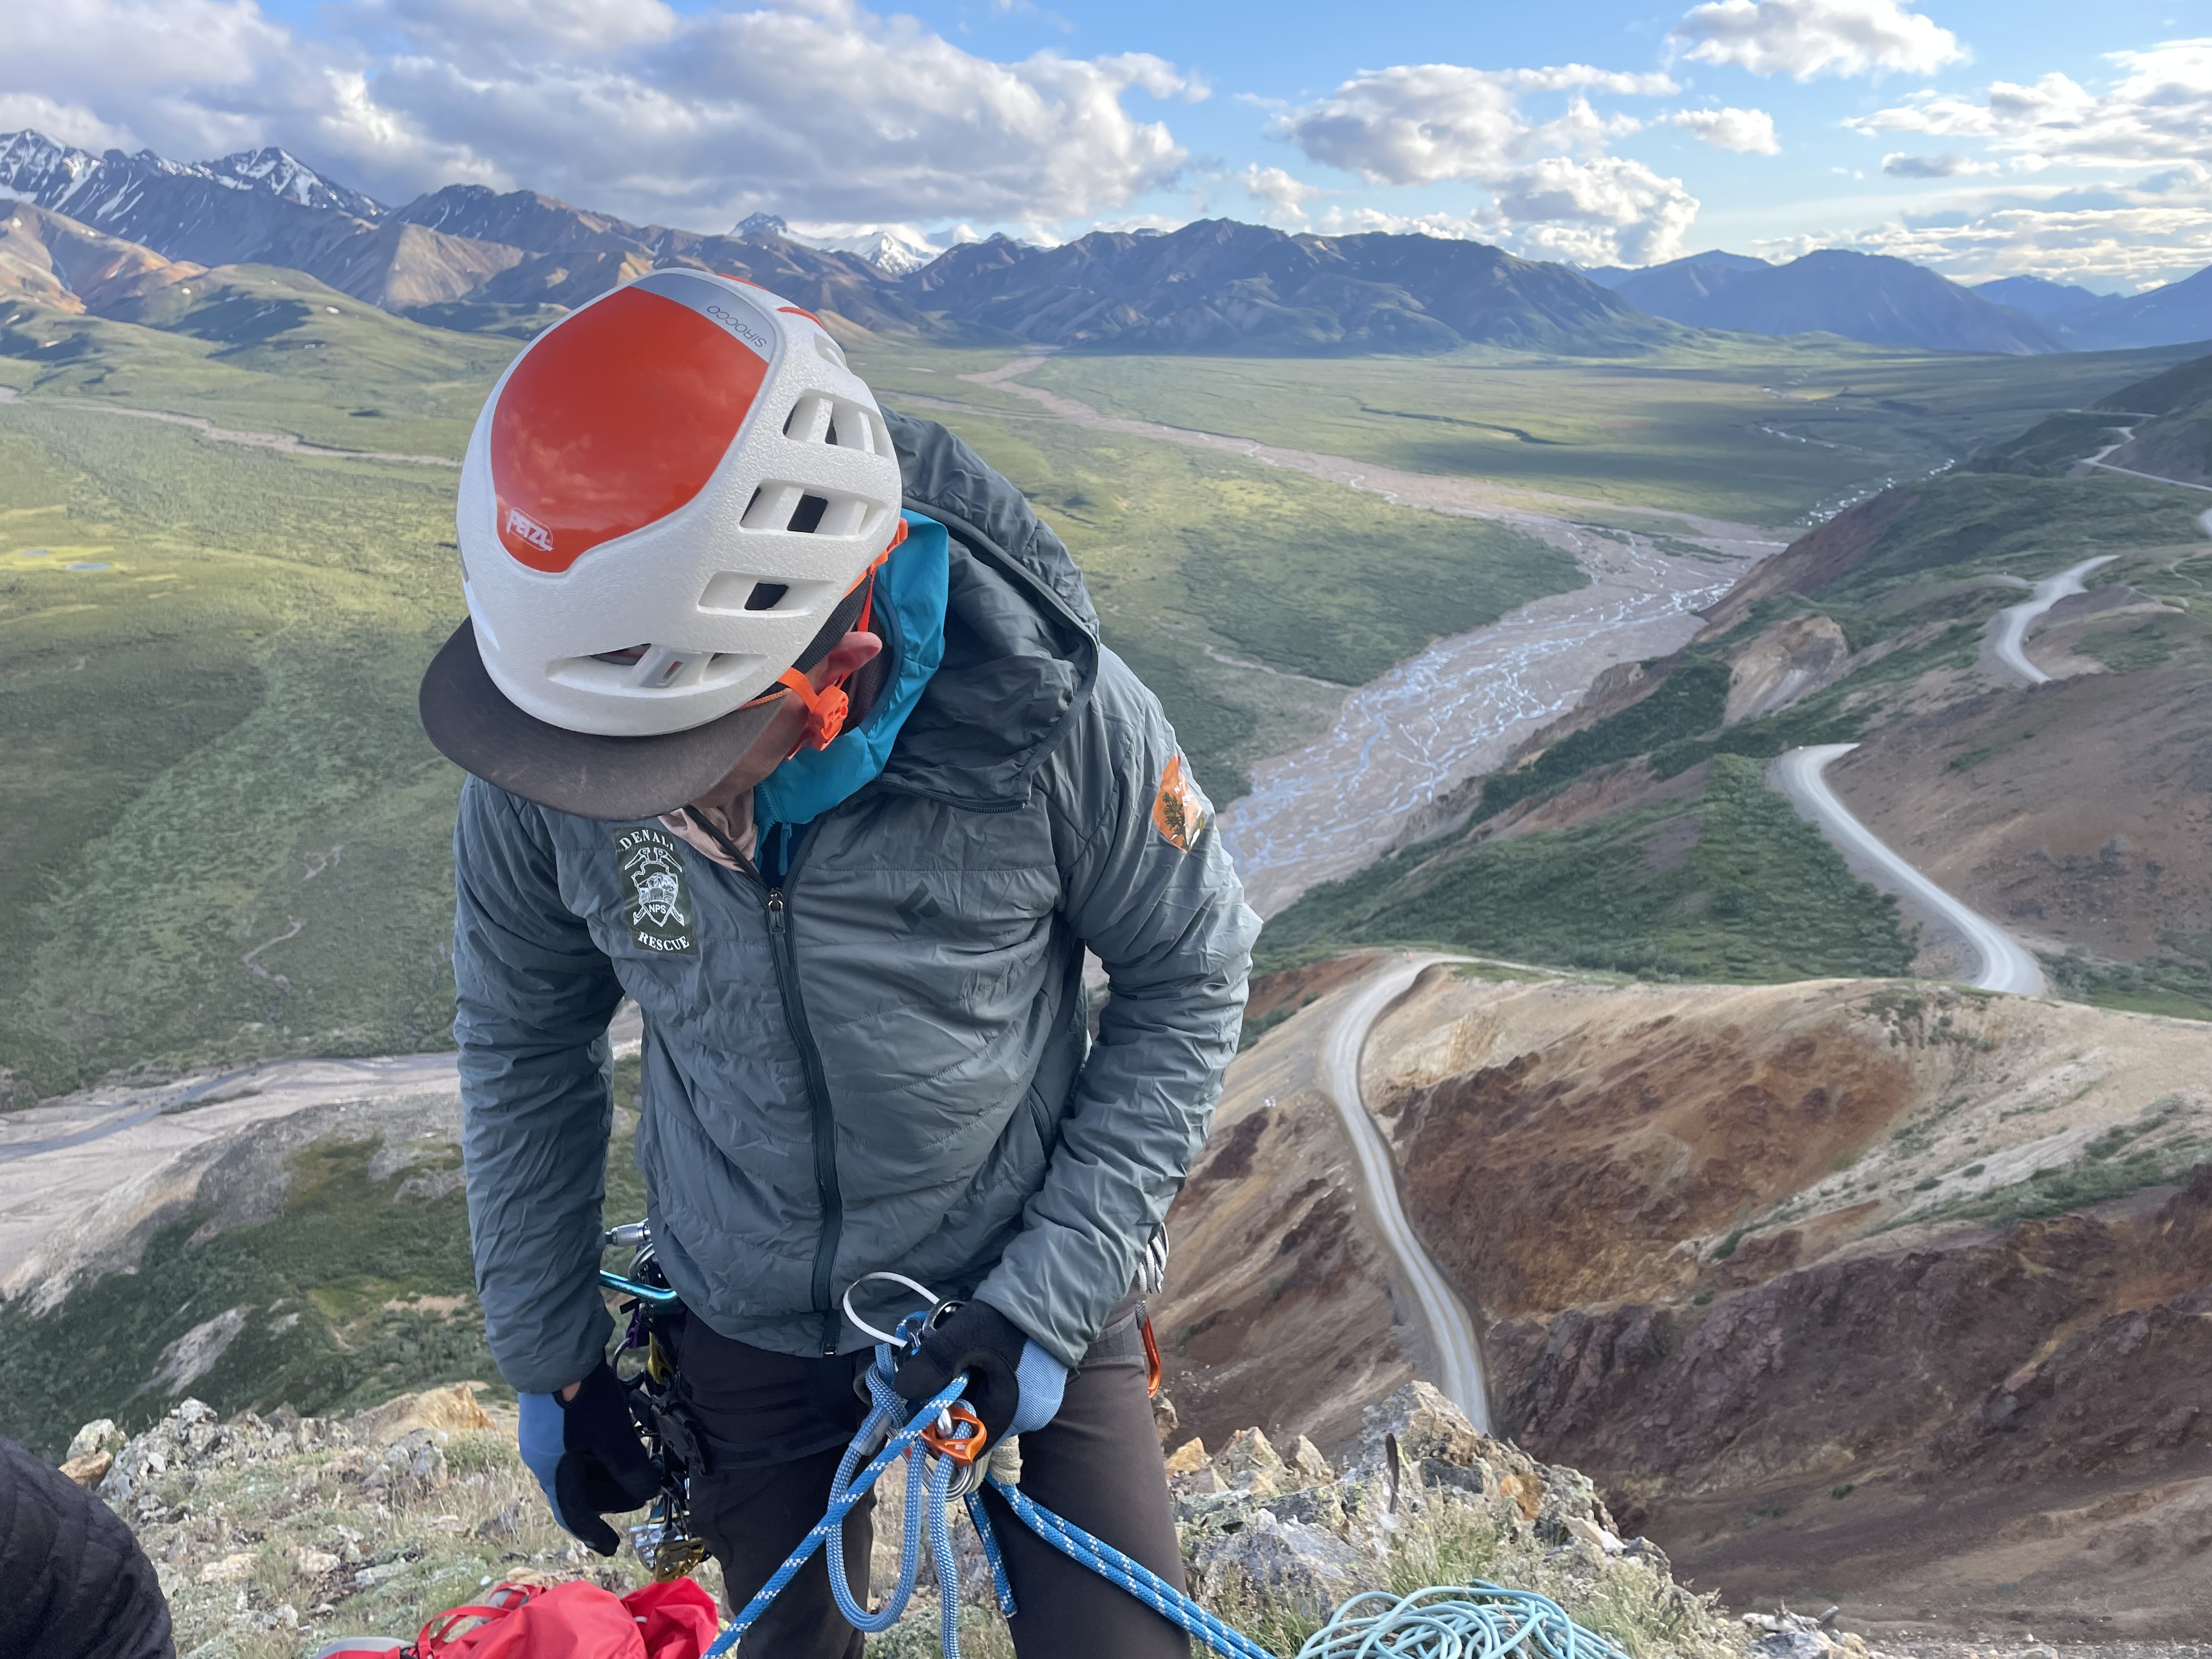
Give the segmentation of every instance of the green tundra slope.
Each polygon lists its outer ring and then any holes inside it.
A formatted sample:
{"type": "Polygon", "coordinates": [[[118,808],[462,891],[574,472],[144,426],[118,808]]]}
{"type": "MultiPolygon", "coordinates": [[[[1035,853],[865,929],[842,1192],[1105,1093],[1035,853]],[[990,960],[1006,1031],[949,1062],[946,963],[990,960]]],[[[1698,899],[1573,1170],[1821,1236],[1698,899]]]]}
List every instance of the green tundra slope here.
{"type": "MultiPolygon", "coordinates": [[[[2079,464],[2116,441],[2107,416],[2050,418],[1964,470],[1887,491],[1832,520],[1746,578],[1687,648],[1595,690],[1583,709],[1530,740],[1516,761],[1439,805],[1447,831],[1306,896],[1268,924],[1262,960],[1285,963],[1352,945],[1431,943],[1667,977],[1757,979],[1904,972],[1914,952],[1890,900],[1851,878],[1839,857],[1759,782],[1762,762],[1800,744],[1860,742],[1847,800],[1907,854],[1984,911],[2025,930],[2064,993],[2149,1012],[2212,1016],[2212,872],[2201,852],[2201,796],[2212,784],[2212,554],[2198,518],[2212,501],[2201,489],[2079,464]],[[2053,683],[2024,689],[1987,665],[1984,641],[1992,617],[2036,580],[2095,557],[2090,592],[2053,612],[2037,650],[2053,683]],[[1787,667],[1802,682],[1779,700],[1756,695],[1787,667]]],[[[2136,434],[2136,446],[2202,419],[2203,388],[2136,434]]],[[[2149,398],[2130,387],[2109,395],[2112,407],[2140,410],[2149,398]]],[[[2154,390],[2203,378],[2194,364],[2149,383],[2154,390]]]]}

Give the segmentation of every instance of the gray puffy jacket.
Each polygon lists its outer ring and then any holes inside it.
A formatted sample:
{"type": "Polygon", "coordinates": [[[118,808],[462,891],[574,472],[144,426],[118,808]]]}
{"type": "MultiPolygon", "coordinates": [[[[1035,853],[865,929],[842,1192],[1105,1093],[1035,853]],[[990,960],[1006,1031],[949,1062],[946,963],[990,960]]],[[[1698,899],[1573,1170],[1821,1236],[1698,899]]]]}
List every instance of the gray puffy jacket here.
{"type": "MultiPolygon", "coordinates": [[[[945,656],[878,778],[808,825],[779,890],[719,866],[656,825],[605,823],[540,807],[470,779],[457,824],[455,965],[467,1187],[478,1285],[494,1357],[518,1390],[549,1392],[587,1373],[611,1327],[595,1282],[611,1108],[606,1024],[624,993],[644,1011],[642,1117],[636,1144],[660,1261],[689,1308],[728,1337],[790,1353],[841,1352],[867,1341],[836,1309],[860,1274],[896,1269],[949,1294],[980,1294],[1066,1363],[1075,1363],[1130,1285],[1137,1261],[1203,1139],[1239,1027],[1255,921],[1212,823],[1189,834],[1203,809],[1158,702],[1098,638],[1079,573],[1018,494],[935,424],[893,417],[910,505],[952,531],[945,656]],[[683,950],[632,926],[622,840],[643,831],[678,862],[695,927],[683,950]],[[1086,943],[1109,969],[1111,992],[1091,1043],[1079,973],[1086,943]]],[[[865,1317],[896,1316],[890,1298],[854,1297],[865,1317]]]]}

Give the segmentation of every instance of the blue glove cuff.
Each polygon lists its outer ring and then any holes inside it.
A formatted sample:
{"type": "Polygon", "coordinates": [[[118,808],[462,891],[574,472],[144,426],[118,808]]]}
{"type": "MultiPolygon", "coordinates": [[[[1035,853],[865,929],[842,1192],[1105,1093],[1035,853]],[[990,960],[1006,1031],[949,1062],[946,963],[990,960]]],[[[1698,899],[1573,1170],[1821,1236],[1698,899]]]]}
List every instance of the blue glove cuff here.
{"type": "Polygon", "coordinates": [[[565,1427],[562,1406],[556,1397],[550,1394],[519,1393],[520,1422],[518,1440],[520,1457],[538,1481],[557,1515],[560,1510],[556,1494],[556,1473],[565,1449],[565,1427]]]}
{"type": "Polygon", "coordinates": [[[1019,1398],[1007,1431],[1012,1436],[1042,1428],[1056,1415],[1062,1403],[1068,1369],[1032,1340],[1026,1340],[1015,1372],[1019,1398]]]}

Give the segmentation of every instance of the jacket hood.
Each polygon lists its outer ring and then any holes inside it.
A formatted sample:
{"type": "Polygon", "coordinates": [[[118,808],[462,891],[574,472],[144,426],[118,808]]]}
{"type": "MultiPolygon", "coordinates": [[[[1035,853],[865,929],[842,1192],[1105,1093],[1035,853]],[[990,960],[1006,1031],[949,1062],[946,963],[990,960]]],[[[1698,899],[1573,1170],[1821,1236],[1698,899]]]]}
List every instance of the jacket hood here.
{"type": "Polygon", "coordinates": [[[901,462],[908,507],[945,524],[951,534],[943,659],[910,714],[878,781],[880,785],[974,810],[1011,810],[1021,803],[1036,773],[1063,740],[1096,683],[1099,665],[1097,621],[1079,570],[1059,538],[1039,520],[1025,498],[940,424],[884,410],[901,462]]]}

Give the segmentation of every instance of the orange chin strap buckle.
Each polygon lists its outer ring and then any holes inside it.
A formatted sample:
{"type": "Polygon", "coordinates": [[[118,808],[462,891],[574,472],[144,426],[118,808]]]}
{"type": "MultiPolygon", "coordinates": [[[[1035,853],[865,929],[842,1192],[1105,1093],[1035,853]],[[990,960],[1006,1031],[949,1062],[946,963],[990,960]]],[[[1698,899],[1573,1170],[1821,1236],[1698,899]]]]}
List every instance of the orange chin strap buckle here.
{"type": "MultiPolygon", "coordinates": [[[[824,749],[842,732],[849,713],[849,698],[841,684],[832,684],[817,692],[806,673],[794,666],[780,674],[777,683],[787,689],[807,711],[808,718],[793,757],[804,748],[824,749]]],[[[896,521],[890,543],[854,586],[868,585],[861,612],[853,631],[872,631],[875,574],[908,537],[908,527],[902,517],[896,521]]]]}
{"type": "Polygon", "coordinates": [[[787,687],[807,711],[807,719],[799,742],[792,752],[796,753],[799,748],[823,749],[842,732],[849,708],[848,696],[842,686],[834,684],[817,692],[806,673],[794,667],[785,671],[779,678],[779,683],[787,687]]]}
{"type": "Polygon", "coordinates": [[[919,1439],[933,1453],[963,1467],[973,1464],[983,1449],[988,1436],[979,1417],[966,1405],[956,1402],[946,1407],[937,1423],[922,1431],[919,1439]],[[955,1431],[964,1428],[969,1431],[963,1436],[957,1436],[955,1431]]]}

